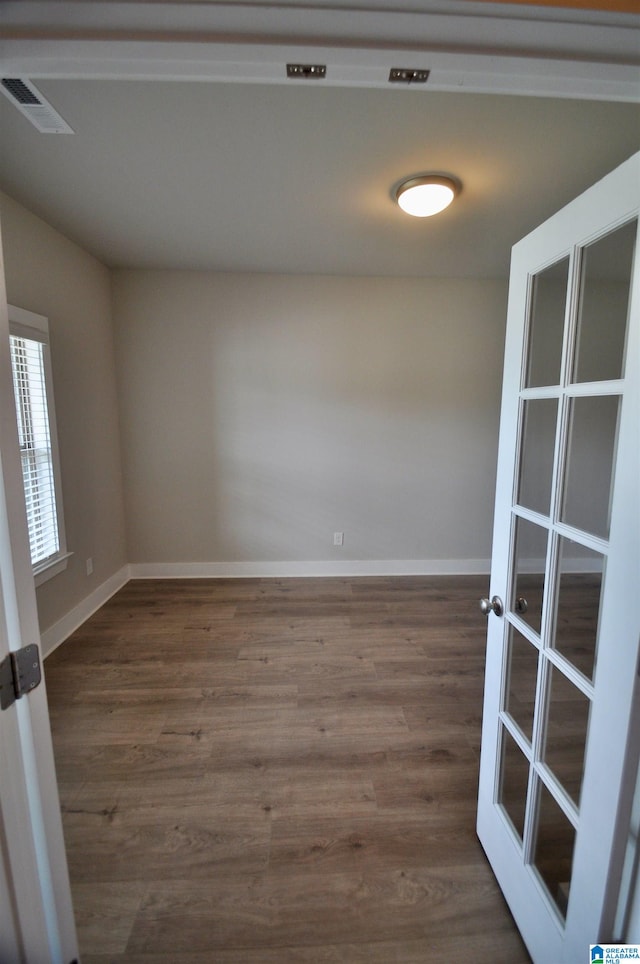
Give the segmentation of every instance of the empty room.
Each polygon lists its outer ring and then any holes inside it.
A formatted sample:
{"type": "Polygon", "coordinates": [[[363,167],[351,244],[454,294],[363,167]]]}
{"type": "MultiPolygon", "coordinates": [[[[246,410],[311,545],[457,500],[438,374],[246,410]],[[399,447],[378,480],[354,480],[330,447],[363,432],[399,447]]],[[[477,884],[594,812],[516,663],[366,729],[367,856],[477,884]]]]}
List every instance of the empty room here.
{"type": "Polygon", "coordinates": [[[640,583],[640,264],[636,256],[640,186],[640,19],[635,3],[380,2],[126,3],[19,0],[0,7],[1,452],[0,757],[0,829],[0,961],[4,964],[270,964],[277,962],[567,962],[596,960],[608,945],[640,942],[638,587],[640,583]]]}

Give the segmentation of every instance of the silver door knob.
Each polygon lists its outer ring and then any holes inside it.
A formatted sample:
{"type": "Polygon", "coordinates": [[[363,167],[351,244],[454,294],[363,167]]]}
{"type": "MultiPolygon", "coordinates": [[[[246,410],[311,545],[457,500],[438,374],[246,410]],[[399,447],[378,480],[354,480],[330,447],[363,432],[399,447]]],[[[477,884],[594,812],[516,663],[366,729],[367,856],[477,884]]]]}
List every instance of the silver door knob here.
{"type": "Polygon", "coordinates": [[[483,614],[487,616],[492,612],[498,616],[503,616],[504,608],[502,600],[498,596],[494,596],[490,599],[486,598],[480,599],[480,608],[483,614]]]}

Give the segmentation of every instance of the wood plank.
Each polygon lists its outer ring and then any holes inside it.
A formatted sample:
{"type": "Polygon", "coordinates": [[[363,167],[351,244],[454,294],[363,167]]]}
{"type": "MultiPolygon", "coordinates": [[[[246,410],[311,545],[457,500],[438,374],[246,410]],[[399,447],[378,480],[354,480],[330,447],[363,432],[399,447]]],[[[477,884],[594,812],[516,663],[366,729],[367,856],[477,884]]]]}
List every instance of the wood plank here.
{"type": "Polygon", "coordinates": [[[368,942],[396,940],[400,941],[495,933],[495,917],[486,913],[487,899],[501,900],[497,886],[480,864],[459,866],[408,868],[398,866],[362,873],[357,870],[323,874],[303,872],[236,879],[210,879],[205,886],[178,880],[151,886],[132,929],[128,950],[135,953],[149,953],[170,946],[177,954],[197,950],[215,951],[218,947],[259,948],[298,945],[311,947],[354,942],[354,934],[368,942]]]}
{"type": "Polygon", "coordinates": [[[347,579],[131,581],[47,660],[45,668],[69,862],[84,964],[257,964],[344,962],[348,964],[419,964],[466,960],[526,964],[528,957],[474,833],[485,626],[475,607],[486,581],[477,577],[347,579]]]}

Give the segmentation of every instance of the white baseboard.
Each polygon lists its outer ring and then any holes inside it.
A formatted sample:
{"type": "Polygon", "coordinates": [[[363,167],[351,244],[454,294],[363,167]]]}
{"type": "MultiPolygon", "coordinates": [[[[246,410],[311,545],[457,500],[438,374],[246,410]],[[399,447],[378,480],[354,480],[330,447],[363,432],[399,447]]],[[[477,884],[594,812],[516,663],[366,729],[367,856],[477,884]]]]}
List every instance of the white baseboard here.
{"type": "Polygon", "coordinates": [[[41,634],[41,647],[44,658],[52,652],[131,579],[263,578],[389,576],[416,575],[463,575],[486,574],[490,572],[490,559],[466,560],[360,560],[301,562],[220,562],[198,563],[135,563],[124,566],[58,621],[41,634]]]}
{"type": "Polygon", "coordinates": [[[461,575],[486,574],[490,572],[490,559],[471,559],[467,560],[356,560],[334,561],[231,562],[187,563],[132,563],[129,568],[131,579],[230,578],[342,577],[420,575],[461,575]]]}
{"type": "Polygon", "coordinates": [[[130,568],[127,564],[109,578],[58,621],[41,634],[41,646],[43,657],[47,656],[52,652],[124,585],[130,580],[130,568]]]}
{"type": "MultiPolygon", "coordinates": [[[[487,575],[491,572],[490,558],[481,559],[389,560],[299,561],[210,562],[134,563],[124,566],[57,622],[41,634],[42,653],[45,658],[131,579],[265,578],[391,576],[487,575]]],[[[573,573],[594,572],[594,561],[583,559],[565,560],[564,571],[573,573]]],[[[522,572],[539,572],[543,570],[543,560],[527,560],[522,572]]]]}

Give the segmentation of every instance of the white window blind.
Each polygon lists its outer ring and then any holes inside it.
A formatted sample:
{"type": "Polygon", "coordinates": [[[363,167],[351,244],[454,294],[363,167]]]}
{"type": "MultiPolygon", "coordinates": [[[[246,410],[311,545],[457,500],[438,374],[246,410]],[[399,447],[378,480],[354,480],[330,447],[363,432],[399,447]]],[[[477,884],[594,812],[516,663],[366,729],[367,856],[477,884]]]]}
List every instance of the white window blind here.
{"type": "Polygon", "coordinates": [[[12,336],[10,340],[23,478],[27,511],[28,528],[32,565],[42,563],[58,553],[59,545],[55,490],[42,343],[25,338],[12,336]]]}
{"type": "Polygon", "coordinates": [[[66,567],[67,554],[62,515],[54,405],[50,370],[47,319],[29,312],[9,306],[10,322],[10,348],[17,418],[18,438],[20,448],[31,560],[37,583],[66,567]]]}

